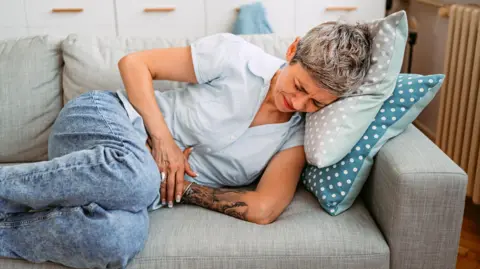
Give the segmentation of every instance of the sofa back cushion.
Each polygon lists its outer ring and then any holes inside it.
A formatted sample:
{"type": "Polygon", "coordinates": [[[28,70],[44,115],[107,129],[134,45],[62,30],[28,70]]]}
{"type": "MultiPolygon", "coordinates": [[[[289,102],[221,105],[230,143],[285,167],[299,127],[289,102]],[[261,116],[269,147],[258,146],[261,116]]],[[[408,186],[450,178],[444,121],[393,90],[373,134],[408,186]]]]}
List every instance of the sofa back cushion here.
{"type": "MultiPolygon", "coordinates": [[[[85,92],[93,90],[116,90],[124,87],[117,65],[118,61],[124,56],[132,52],[156,48],[165,48],[183,46],[188,46],[195,40],[191,39],[169,39],[154,37],[103,37],[87,35],[71,34],[64,41],[62,45],[63,54],[65,65],[63,76],[64,103],[85,92]]],[[[281,38],[274,35],[245,35],[244,38],[248,41],[262,48],[267,52],[283,59],[285,55],[287,47],[295,38],[281,38]]],[[[163,91],[179,87],[185,83],[155,80],[153,86],[155,90],[163,91]]]]}
{"type": "Polygon", "coordinates": [[[48,155],[47,150],[47,142],[51,127],[62,106],[61,91],[61,70],[63,63],[60,50],[61,40],[47,36],[36,36],[17,39],[0,40],[0,162],[22,162],[46,160],[48,155]]]}

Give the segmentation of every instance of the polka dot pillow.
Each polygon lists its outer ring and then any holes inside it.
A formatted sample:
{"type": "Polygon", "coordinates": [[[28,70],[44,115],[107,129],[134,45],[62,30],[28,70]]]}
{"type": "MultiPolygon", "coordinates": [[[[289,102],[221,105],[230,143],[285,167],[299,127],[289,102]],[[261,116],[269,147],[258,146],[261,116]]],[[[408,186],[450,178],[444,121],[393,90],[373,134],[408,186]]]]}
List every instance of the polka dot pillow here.
{"type": "Polygon", "coordinates": [[[387,141],[401,133],[420,113],[433,98],[441,86],[445,75],[432,75],[426,76],[410,74],[400,74],[397,79],[393,94],[384,102],[379,111],[365,132],[345,157],[336,163],[322,168],[308,164],[302,173],[301,180],[306,188],[315,195],[323,208],[332,215],[338,215],[350,207],[360,192],[368,176],[373,163],[374,156],[387,141]]]}
{"type": "Polygon", "coordinates": [[[373,118],[378,112],[382,104],[392,92],[395,85],[395,80],[400,73],[408,32],[406,13],[402,11],[390,15],[383,19],[374,21],[369,23],[374,38],[373,42],[371,67],[361,86],[353,92],[355,96],[348,97],[348,102],[337,102],[315,113],[307,114],[305,134],[305,151],[308,163],[321,167],[325,167],[335,163],[345,156],[367,128],[373,118]],[[343,142],[330,143],[330,139],[343,142]]]}

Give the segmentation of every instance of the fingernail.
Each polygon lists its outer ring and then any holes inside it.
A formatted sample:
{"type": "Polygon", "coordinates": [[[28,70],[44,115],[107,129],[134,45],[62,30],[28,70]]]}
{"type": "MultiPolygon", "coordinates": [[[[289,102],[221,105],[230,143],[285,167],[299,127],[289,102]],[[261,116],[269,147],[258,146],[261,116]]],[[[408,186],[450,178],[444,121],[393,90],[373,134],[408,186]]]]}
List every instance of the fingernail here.
{"type": "Polygon", "coordinates": [[[165,177],[165,173],[163,172],[161,172],[161,176],[163,180],[165,177]]]}
{"type": "Polygon", "coordinates": [[[170,201],[168,204],[168,207],[171,208],[173,207],[173,202],[170,201]]]}
{"type": "Polygon", "coordinates": [[[180,203],[180,199],[181,199],[180,195],[177,195],[176,198],[176,202],[179,203],[180,203]]]}
{"type": "Polygon", "coordinates": [[[162,200],[162,205],[166,205],[166,200],[162,200]]]}

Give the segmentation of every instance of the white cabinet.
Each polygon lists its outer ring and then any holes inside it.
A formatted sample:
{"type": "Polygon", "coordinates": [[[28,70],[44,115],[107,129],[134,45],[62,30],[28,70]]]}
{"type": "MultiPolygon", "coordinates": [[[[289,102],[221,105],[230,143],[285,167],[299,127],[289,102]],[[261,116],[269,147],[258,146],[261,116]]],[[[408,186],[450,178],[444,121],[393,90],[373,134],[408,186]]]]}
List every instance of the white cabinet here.
{"type": "Polygon", "coordinates": [[[24,12],[24,0],[0,0],[0,27],[26,27],[27,25],[26,18],[24,12]]]}
{"type": "MultiPolygon", "coordinates": [[[[205,0],[206,28],[207,35],[222,32],[231,32],[238,13],[236,9],[242,5],[255,2],[257,0],[205,0]]],[[[294,20],[295,22],[295,0],[265,0],[261,2],[265,8],[268,20],[274,32],[281,36],[293,36],[295,33],[294,20]]]]}
{"type": "Polygon", "coordinates": [[[0,26],[0,40],[4,39],[8,39],[15,38],[24,37],[29,35],[28,31],[26,27],[8,27],[0,26]]]}
{"type": "Polygon", "coordinates": [[[114,8],[113,1],[106,0],[25,0],[25,11],[29,29],[31,35],[46,33],[54,35],[60,35],[64,36],[70,33],[88,33],[116,35],[115,26],[114,8]]]}
{"type": "Polygon", "coordinates": [[[103,36],[109,36],[114,37],[116,36],[115,27],[110,26],[106,26],[90,25],[87,24],[80,27],[72,26],[60,26],[32,27],[28,29],[29,35],[51,35],[55,36],[64,37],[72,33],[81,34],[103,36]]]}
{"type": "Polygon", "coordinates": [[[303,35],[313,27],[321,23],[329,21],[341,21],[351,23],[364,21],[368,21],[384,17],[385,11],[385,1],[379,0],[346,0],[324,1],[302,0],[296,0],[295,15],[296,33],[299,35],[303,35]]]}
{"type": "Polygon", "coordinates": [[[205,35],[205,23],[204,0],[116,0],[116,4],[118,20],[118,34],[121,36],[155,36],[175,38],[192,37],[199,37],[205,35]]]}
{"type": "Polygon", "coordinates": [[[27,24],[26,17],[24,13],[24,0],[0,0],[0,39],[5,39],[16,38],[24,36],[28,36],[27,24]]]}
{"type": "MultiPolygon", "coordinates": [[[[0,38],[5,38],[45,34],[65,36],[71,33],[79,33],[106,36],[134,36],[176,38],[195,38],[221,32],[231,32],[238,15],[237,9],[242,5],[255,2],[259,0],[0,0],[0,38]]],[[[301,36],[314,26],[326,21],[335,21],[339,20],[348,22],[367,21],[384,17],[386,0],[260,0],[265,7],[267,18],[275,34],[286,37],[301,36]]]]}

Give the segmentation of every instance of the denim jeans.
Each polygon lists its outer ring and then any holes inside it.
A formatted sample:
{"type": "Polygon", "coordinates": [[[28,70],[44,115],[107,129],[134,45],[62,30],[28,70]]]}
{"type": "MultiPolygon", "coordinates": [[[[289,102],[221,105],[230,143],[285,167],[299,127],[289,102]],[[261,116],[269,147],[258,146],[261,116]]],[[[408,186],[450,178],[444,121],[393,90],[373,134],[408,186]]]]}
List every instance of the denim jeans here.
{"type": "Polygon", "coordinates": [[[140,137],[136,132],[116,94],[109,91],[92,91],[81,95],[67,103],[60,113],[53,126],[48,143],[49,161],[29,163],[0,167],[0,257],[23,259],[36,263],[50,261],[77,268],[125,268],[134,256],[142,250],[148,235],[149,222],[148,207],[159,198],[160,173],[154,160],[140,137]]]}

